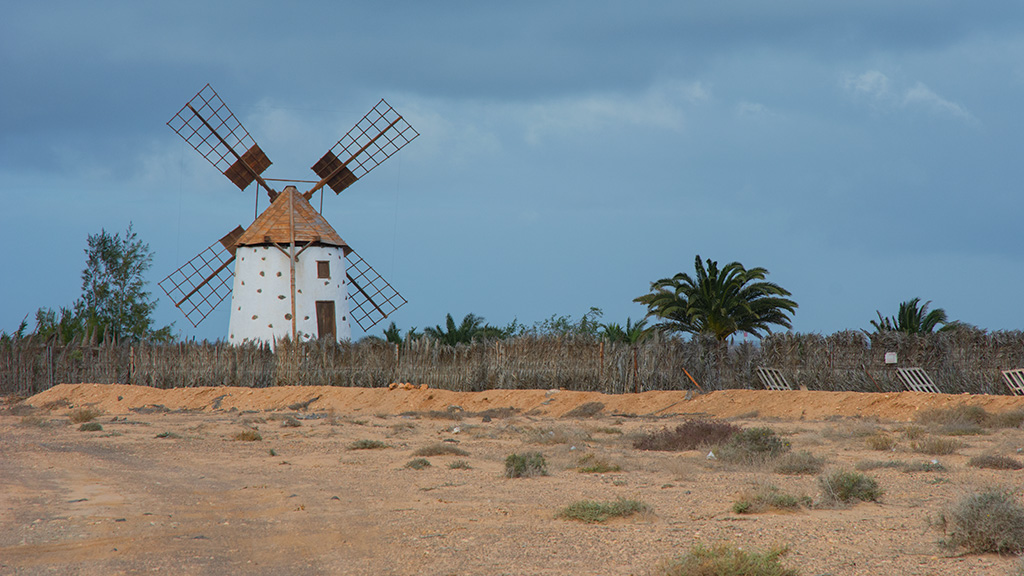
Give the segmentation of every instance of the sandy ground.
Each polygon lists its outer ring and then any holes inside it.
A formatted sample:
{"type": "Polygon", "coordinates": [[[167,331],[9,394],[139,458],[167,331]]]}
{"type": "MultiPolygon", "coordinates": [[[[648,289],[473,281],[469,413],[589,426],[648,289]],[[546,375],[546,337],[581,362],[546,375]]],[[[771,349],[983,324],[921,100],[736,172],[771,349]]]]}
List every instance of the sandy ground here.
{"type": "Polygon", "coordinates": [[[995,413],[1024,407],[1024,398],[961,395],[730,391],[691,396],[675,391],[613,396],[562,391],[495,391],[468,393],[426,390],[281,387],[272,389],[200,388],[165,390],[115,385],[63,385],[0,410],[0,574],[132,574],[144,572],[184,574],[656,574],[657,564],[698,544],[728,543],[761,550],[781,545],[790,547],[784,562],[804,575],[1007,575],[1017,567],[1018,559],[988,555],[946,557],[935,544],[942,534],[930,525],[942,510],[970,491],[990,486],[1020,488],[1022,472],[983,470],[967,466],[969,457],[989,453],[1021,458],[1024,429],[1002,429],[960,438],[965,444],[955,455],[933,457],[912,452],[903,430],[920,410],[970,403],[995,413]],[[887,492],[880,503],[864,503],[844,509],[811,508],[792,513],[736,515],[731,508],[740,493],[767,482],[793,494],[820,497],[816,476],[792,476],[705,459],[706,452],[644,452],[631,447],[635,434],[671,427],[694,415],[726,418],[743,427],[770,426],[799,449],[827,458],[829,471],[875,460],[942,461],[945,472],[870,471],[887,492]],[[609,501],[620,497],[642,500],[654,513],[590,525],[555,517],[559,509],[579,499],[609,501]],[[503,477],[506,456],[537,450],[547,459],[549,476],[521,479],[503,477]],[[405,467],[419,449],[438,445],[459,447],[466,455],[429,456],[430,467],[418,470],[405,467]],[[82,406],[100,411],[101,431],[83,432],[68,417],[82,406]],[[622,471],[598,474],[577,471],[584,454],[622,467],[622,471]],[[864,437],[885,430],[898,440],[895,451],[871,451],[864,437]],[[363,440],[381,440],[387,448],[351,451],[350,444],[363,440]],[[256,429],[260,441],[234,440],[237,433],[256,429]],[[593,415],[573,416],[573,408],[602,408],[593,415]],[[468,467],[449,467],[461,459],[468,467]]]}

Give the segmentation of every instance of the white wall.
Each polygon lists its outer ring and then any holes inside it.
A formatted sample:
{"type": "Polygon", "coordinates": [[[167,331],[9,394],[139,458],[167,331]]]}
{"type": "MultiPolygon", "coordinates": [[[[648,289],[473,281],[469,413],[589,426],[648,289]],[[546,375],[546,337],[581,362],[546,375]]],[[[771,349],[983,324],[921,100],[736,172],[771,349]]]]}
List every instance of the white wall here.
{"type": "MultiPolygon", "coordinates": [[[[233,344],[258,340],[272,343],[274,339],[292,336],[289,257],[275,246],[244,246],[237,248],[228,339],[233,344]]],[[[341,341],[351,339],[347,298],[346,263],[342,248],[330,246],[311,246],[300,255],[296,263],[296,329],[301,339],[318,338],[315,301],[332,299],[335,303],[337,339],[341,341]],[[317,278],[317,261],[329,261],[331,275],[330,279],[317,278]]]]}

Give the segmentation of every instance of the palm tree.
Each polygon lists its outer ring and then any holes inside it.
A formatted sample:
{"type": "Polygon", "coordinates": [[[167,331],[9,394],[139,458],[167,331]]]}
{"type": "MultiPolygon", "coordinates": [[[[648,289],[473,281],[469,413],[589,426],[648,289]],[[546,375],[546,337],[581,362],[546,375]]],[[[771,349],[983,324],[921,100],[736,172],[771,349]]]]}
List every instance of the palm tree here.
{"type": "Polygon", "coordinates": [[[648,316],[661,320],[655,327],[665,332],[682,332],[711,335],[722,342],[737,331],[746,331],[760,338],[762,332],[771,333],[771,324],[792,328],[790,318],[798,306],[796,302],[787,298],[791,293],[776,284],[764,281],[769,271],[759,267],[747,270],[739,262],[732,262],[719,269],[717,262],[709,259],[704,263],[698,254],[695,259],[695,279],[683,272],[651,283],[651,292],[633,300],[648,307],[648,316]]]}
{"type": "Polygon", "coordinates": [[[627,318],[627,322],[625,328],[617,323],[611,323],[602,325],[601,336],[610,342],[618,342],[631,344],[635,344],[645,339],[651,335],[651,329],[647,327],[647,319],[642,319],[636,323],[632,323],[631,318],[627,318]]]}
{"type": "Polygon", "coordinates": [[[877,333],[892,331],[914,334],[932,333],[941,325],[940,331],[949,330],[961,325],[957,322],[948,322],[946,313],[941,307],[928,311],[931,301],[920,304],[920,298],[916,298],[900,303],[897,315],[893,317],[884,317],[877,311],[878,321],[872,320],[871,322],[877,333]]]}
{"type": "Polygon", "coordinates": [[[424,329],[423,334],[444,344],[453,345],[460,343],[471,343],[474,339],[497,338],[502,336],[502,330],[484,323],[484,318],[471,313],[466,315],[460,324],[456,325],[453,318],[450,313],[446,315],[446,324],[444,328],[439,325],[432,328],[428,327],[424,329]]]}

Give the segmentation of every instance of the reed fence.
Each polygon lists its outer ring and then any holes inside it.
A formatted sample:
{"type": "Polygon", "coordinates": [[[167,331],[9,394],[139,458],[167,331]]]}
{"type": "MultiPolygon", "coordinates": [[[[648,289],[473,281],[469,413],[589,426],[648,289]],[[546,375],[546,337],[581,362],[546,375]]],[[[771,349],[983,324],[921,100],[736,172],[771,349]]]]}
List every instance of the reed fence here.
{"type": "Polygon", "coordinates": [[[1024,367],[1024,333],[963,331],[914,336],[892,333],[876,334],[848,331],[829,335],[784,333],[768,336],[757,346],[751,343],[728,345],[706,338],[654,338],[635,346],[578,338],[530,337],[448,346],[424,338],[398,345],[377,341],[338,344],[322,342],[279,343],[274,351],[267,346],[232,346],[225,343],[153,343],[73,342],[66,345],[22,339],[0,343],[0,395],[30,396],[59,383],[126,383],[156,387],[317,385],[379,387],[398,381],[460,391],[551,388],[618,393],[654,390],[761,388],[754,371],[761,366],[780,369],[792,385],[815,390],[892,391],[902,390],[885,358],[886,352],[896,352],[900,366],[924,367],[943,392],[1008,394],[999,370],[1024,367]]]}

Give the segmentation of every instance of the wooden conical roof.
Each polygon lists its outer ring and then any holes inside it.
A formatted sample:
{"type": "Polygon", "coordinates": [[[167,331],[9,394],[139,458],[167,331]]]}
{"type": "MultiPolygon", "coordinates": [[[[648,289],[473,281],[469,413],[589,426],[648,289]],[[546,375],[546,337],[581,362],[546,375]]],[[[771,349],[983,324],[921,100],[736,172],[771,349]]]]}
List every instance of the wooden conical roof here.
{"type": "Polygon", "coordinates": [[[351,250],[348,246],[322,215],[318,213],[295,187],[289,186],[274,199],[269,207],[249,226],[238,240],[236,245],[256,245],[273,243],[288,244],[292,241],[292,226],[294,226],[294,240],[298,245],[311,242],[342,247],[346,254],[351,250]]]}

